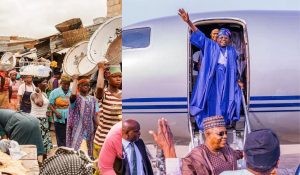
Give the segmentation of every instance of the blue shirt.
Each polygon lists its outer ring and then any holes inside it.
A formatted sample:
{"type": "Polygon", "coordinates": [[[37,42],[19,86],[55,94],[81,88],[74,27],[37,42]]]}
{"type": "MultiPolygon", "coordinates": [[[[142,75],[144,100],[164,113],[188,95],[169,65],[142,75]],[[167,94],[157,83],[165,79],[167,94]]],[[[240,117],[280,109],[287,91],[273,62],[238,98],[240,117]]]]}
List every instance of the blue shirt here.
{"type": "Polygon", "coordinates": [[[66,108],[61,109],[57,107],[56,103],[55,103],[58,98],[62,98],[59,100],[69,101],[69,98],[71,94],[70,88],[67,93],[66,95],[64,91],[63,91],[61,87],[58,88],[54,89],[50,94],[49,98],[50,104],[54,106],[59,113],[61,114],[62,118],[60,119],[56,118],[55,113],[53,114],[55,123],[56,122],[62,123],[64,124],[66,119],[68,118],[68,106],[66,106],[66,108]]]}

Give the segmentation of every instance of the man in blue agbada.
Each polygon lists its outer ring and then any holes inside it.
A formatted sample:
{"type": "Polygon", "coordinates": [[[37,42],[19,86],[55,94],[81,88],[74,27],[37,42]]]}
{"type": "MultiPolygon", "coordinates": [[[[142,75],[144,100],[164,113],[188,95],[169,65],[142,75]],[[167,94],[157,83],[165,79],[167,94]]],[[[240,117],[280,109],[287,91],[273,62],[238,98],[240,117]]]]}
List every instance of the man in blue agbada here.
{"type": "Polygon", "coordinates": [[[239,120],[240,116],[241,95],[241,91],[238,85],[237,56],[236,50],[230,45],[230,38],[231,34],[229,30],[225,28],[220,29],[217,40],[217,43],[208,38],[190,21],[188,13],[184,9],[180,9],[178,14],[181,16],[182,20],[188,24],[192,31],[190,40],[193,45],[202,50],[203,56],[200,72],[197,78],[192,94],[190,102],[190,111],[191,115],[196,117],[196,121],[199,128],[203,130],[202,122],[204,118],[211,116],[223,116],[227,126],[239,120]]]}

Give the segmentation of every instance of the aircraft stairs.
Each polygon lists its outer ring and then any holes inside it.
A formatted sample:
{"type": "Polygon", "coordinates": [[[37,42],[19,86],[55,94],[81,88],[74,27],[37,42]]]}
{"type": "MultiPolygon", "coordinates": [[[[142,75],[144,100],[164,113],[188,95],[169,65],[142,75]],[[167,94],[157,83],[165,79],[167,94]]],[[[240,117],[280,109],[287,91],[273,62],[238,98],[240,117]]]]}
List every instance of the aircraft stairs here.
{"type": "MultiPolygon", "coordinates": [[[[227,136],[227,142],[233,149],[237,149],[242,150],[244,145],[245,140],[248,132],[249,134],[251,130],[249,123],[248,114],[248,112],[245,100],[244,95],[243,96],[242,102],[243,110],[241,113],[240,120],[236,122],[236,124],[234,128],[232,127],[228,127],[227,130],[228,135],[227,136]]],[[[194,131],[194,136],[192,141],[191,146],[194,147],[200,144],[203,144],[205,139],[204,137],[204,133],[201,131],[196,131],[195,133],[194,131]]]]}

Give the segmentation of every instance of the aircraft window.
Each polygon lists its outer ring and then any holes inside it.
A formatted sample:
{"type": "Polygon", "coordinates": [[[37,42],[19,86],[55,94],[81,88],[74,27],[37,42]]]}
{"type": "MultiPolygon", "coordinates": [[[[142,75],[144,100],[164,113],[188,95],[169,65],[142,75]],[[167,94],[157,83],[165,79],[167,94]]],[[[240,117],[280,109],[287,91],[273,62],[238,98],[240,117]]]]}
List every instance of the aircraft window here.
{"type": "Polygon", "coordinates": [[[150,43],[150,36],[151,28],[139,28],[135,29],[125,30],[122,32],[122,48],[125,49],[143,48],[148,47],[150,43]]]}

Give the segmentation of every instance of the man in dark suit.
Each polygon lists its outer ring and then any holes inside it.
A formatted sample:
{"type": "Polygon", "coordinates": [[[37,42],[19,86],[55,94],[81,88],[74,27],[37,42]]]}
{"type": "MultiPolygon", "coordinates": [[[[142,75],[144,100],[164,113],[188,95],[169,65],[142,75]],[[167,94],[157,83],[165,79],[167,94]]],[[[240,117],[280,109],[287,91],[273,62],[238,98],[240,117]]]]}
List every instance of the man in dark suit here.
{"type": "Polygon", "coordinates": [[[124,121],[123,120],[122,135],[122,142],[124,159],[123,160],[123,175],[153,175],[153,172],[150,161],[147,154],[145,145],[142,139],[139,139],[140,135],[140,126],[138,122],[134,120],[129,119],[124,121]]]}

